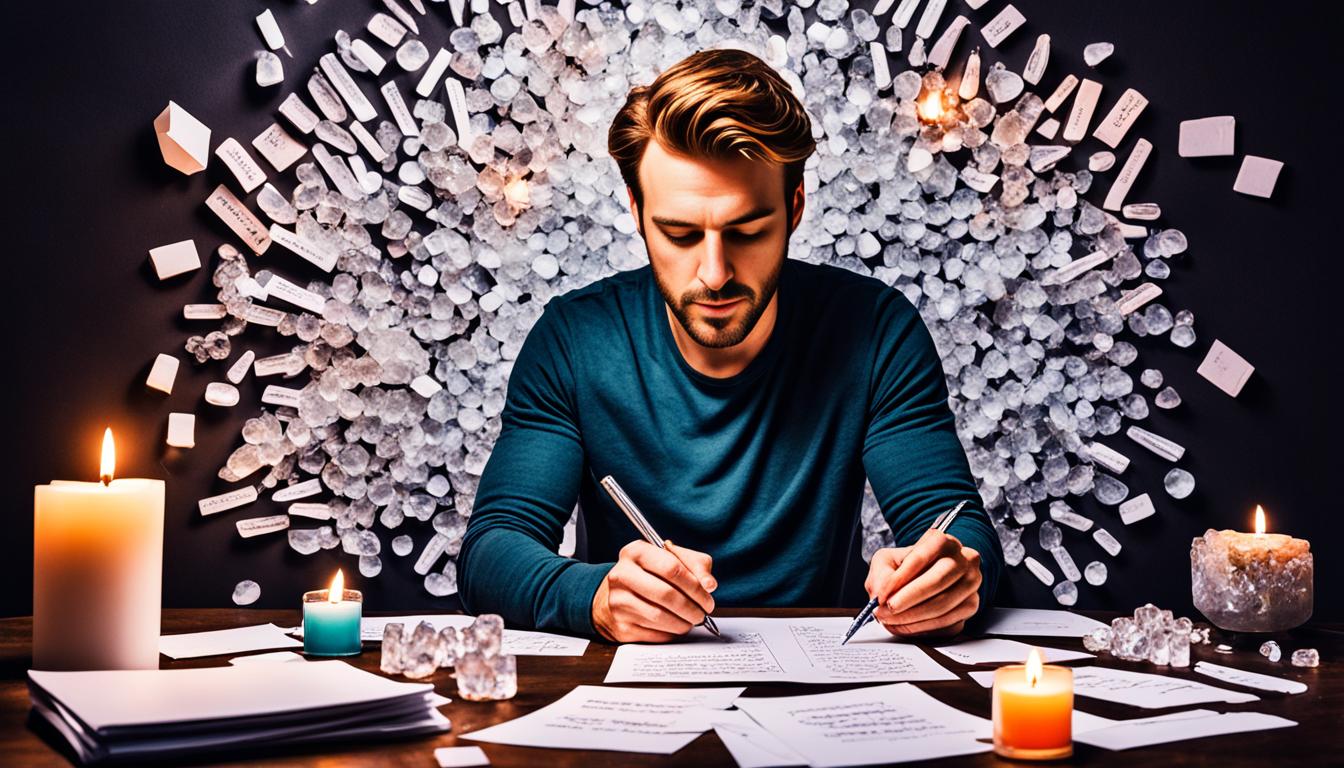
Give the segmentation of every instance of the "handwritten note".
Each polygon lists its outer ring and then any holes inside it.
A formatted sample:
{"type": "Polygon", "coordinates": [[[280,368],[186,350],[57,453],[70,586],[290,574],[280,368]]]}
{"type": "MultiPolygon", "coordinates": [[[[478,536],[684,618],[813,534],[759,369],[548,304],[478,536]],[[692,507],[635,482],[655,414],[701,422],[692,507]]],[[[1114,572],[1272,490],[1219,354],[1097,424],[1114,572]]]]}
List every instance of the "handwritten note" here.
{"type": "Polygon", "coordinates": [[[991,736],[991,721],[952,708],[908,682],[814,695],[767,698],[740,698],[734,703],[769,733],[804,758],[809,766],[833,766],[912,761],[989,751],[991,745],[975,740],[991,736]]]}
{"type": "Polygon", "coordinates": [[[757,618],[716,618],[724,637],[717,639],[699,627],[682,641],[658,645],[621,645],[617,650],[605,682],[744,682],[785,681],[816,683],[957,679],[916,646],[899,643],[878,627],[869,625],[844,647],[839,643],[851,620],[843,617],[797,619],[757,618]]]}
{"type": "Polygon", "coordinates": [[[1107,627],[1104,623],[1069,611],[1045,609],[993,608],[982,631],[987,634],[1029,636],[1052,636],[1078,638],[1097,628],[1107,627]]]}
{"type": "Polygon", "coordinates": [[[990,663],[1023,663],[1033,647],[1037,647],[1046,662],[1058,662],[1094,658],[1093,654],[1083,652],[1052,648],[1044,648],[1017,641],[997,638],[987,638],[970,640],[950,645],[935,647],[934,650],[960,663],[970,665],[990,663]]]}
{"type": "Polygon", "coordinates": [[[744,688],[668,689],[649,689],[591,686],[579,686],[556,702],[516,719],[459,736],[470,740],[523,746],[672,754],[700,735],[677,728],[686,709],[709,707],[726,709],[744,688]]]}
{"type": "Polygon", "coordinates": [[[1221,681],[1264,690],[1292,694],[1301,694],[1309,688],[1305,683],[1280,677],[1251,672],[1208,662],[1200,661],[1192,667],[1194,672],[1216,678],[1221,681]]]}
{"type": "Polygon", "coordinates": [[[1175,677],[1094,666],[1074,669],[1074,691],[1077,695],[1146,708],[1163,708],[1210,702],[1244,703],[1259,700],[1256,695],[1219,688],[1195,681],[1175,677]]]}

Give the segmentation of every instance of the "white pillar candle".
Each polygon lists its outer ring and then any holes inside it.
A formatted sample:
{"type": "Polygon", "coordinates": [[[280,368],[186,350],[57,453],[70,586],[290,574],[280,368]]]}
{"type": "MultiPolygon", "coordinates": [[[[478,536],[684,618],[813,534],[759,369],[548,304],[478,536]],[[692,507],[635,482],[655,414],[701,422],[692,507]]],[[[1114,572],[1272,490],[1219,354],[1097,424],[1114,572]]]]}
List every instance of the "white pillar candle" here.
{"type": "Polygon", "coordinates": [[[160,479],[112,479],[114,460],[110,428],[105,434],[101,482],[56,481],[35,488],[34,531],[33,667],[40,670],[157,669],[162,583],[162,562],[165,486],[160,479]]]}

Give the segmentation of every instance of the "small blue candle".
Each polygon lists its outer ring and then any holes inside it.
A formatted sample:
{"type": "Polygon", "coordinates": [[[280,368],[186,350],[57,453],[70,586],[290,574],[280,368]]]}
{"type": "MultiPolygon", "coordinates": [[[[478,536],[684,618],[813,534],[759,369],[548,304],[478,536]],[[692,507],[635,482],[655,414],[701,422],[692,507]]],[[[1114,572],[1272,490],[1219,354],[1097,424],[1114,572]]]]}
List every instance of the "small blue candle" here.
{"type": "Polygon", "coordinates": [[[338,570],[330,589],[309,591],[304,594],[303,610],[304,652],[309,655],[322,656],[339,656],[358,655],[361,651],[361,638],[362,594],[356,590],[344,590],[342,573],[338,570]]]}

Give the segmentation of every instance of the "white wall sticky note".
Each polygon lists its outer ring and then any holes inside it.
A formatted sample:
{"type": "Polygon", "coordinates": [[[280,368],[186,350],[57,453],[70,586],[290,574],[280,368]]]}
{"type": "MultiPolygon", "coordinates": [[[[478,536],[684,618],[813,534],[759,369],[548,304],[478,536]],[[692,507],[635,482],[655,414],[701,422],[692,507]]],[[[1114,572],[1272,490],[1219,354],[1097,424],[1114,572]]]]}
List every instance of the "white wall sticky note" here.
{"type": "Polygon", "coordinates": [[[154,126],[162,155],[168,165],[185,174],[191,175],[205,169],[208,162],[210,129],[175,102],[170,101],[168,105],[154,120],[154,126]]]}
{"type": "Polygon", "coordinates": [[[181,448],[194,448],[194,433],[195,415],[190,413],[182,413],[174,412],[169,414],[166,443],[170,446],[181,448]]]}
{"type": "Polygon", "coordinates": [[[147,378],[146,384],[149,388],[158,390],[170,395],[179,367],[179,361],[176,357],[165,354],[158,354],[147,378]]]}
{"type": "Polygon", "coordinates": [[[1231,396],[1236,397],[1240,392],[1254,370],[1254,366],[1219,340],[1215,340],[1205,358],[1198,368],[1197,373],[1231,396]]]}
{"type": "Polygon", "coordinates": [[[197,250],[193,240],[185,240],[154,248],[149,251],[149,257],[159,279],[164,279],[200,268],[201,264],[197,250]]]}

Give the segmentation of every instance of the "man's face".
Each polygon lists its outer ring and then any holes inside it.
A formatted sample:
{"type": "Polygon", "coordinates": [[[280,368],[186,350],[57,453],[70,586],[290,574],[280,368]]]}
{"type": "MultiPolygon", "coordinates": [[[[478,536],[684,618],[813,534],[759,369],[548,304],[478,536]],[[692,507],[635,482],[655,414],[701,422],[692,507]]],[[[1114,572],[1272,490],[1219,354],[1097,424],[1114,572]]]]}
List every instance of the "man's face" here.
{"type": "Polygon", "coordinates": [[[669,153],[656,141],[649,141],[639,169],[644,208],[639,209],[631,194],[631,205],[649,253],[651,265],[658,287],[674,316],[692,340],[703,347],[722,348],[738,345],[749,335],[775,295],[779,275],[786,253],[788,236],[802,214],[802,188],[795,192],[792,223],[786,216],[782,166],[739,158],[724,160],[697,159],[669,153]]]}

